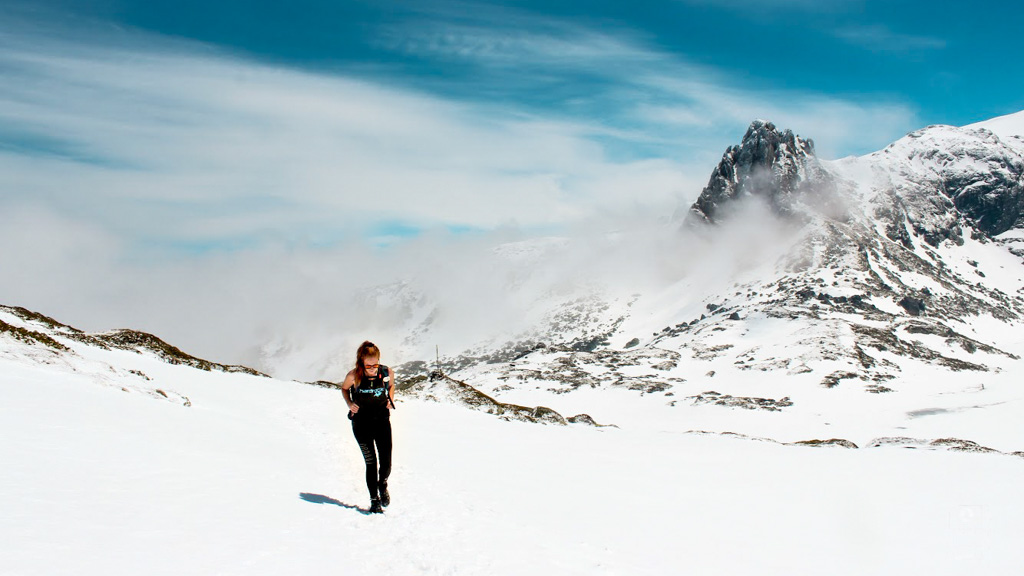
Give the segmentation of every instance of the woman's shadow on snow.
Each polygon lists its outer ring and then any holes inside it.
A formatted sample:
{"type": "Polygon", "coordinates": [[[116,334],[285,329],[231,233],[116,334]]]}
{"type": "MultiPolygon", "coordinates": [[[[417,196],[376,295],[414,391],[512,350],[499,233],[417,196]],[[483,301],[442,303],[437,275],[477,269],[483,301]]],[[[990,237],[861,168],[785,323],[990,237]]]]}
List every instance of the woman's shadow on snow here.
{"type": "Polygon", "coordinates": [[[357,511],[365,515],[369,515],[369,509],[350,504],[345,503],[333,498],[319,494],[305,493],[300,493],[300,498],[307,502],[318,504],[326,504],[335,505],[340,507],[357,511]]]}

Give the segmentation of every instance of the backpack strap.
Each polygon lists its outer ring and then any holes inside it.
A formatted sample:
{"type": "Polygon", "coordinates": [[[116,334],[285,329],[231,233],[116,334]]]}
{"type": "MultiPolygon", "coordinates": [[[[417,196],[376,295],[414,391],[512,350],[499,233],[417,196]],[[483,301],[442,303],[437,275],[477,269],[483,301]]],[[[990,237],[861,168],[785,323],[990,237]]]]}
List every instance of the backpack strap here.
{"type": "Polygon", "coordinates": [[[380,367],[380,371],[382,378],[387,381],[384,382],[385,388],[385,395],[387,400],[386,405],[390,404],[393,409],[397,407],[396,406],[391,397],[391,387],[396,383],[388,381],[390,374],[390,370],[387,366],[381,365],[380,367]]]}

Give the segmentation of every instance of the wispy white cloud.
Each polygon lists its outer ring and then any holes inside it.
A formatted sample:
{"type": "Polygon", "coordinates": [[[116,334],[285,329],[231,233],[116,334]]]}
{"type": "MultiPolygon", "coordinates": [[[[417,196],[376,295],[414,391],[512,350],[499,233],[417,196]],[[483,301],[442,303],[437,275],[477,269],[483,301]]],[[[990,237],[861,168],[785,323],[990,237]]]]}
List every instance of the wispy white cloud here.
{"type": "MultiPolygon", "coordinates": [[[[739,135],[754,118],[766,118],[804,133],[824,144],[821,150],[826,156],[869,152],[888,143],[891,138],[916,127],[915,112],[904,103],[875,99],[835,97],[810,91],[782,90],[765,84],[757,85],[650,45],[640,34],[610,26],[600,32],[575,24],[492,8],[474,18],[465,17],[457,24],[432,21],[404,25],[389,32],[390,47],[408,54],[474,66],[474,77],[487,76],[490,83],[506,83],[511,90],[556,91],[568,93],[553,112],[564,115],[580,114],[617,129],[616,138],[657,149],[658,154],[690,157],[711,150],[716,154],[739,135]]],[[[810,4],[795,0],[772,3],[795,8],[810,4]]],[[[737,9],[749,3],[737,2],[737,9]]]]}
{"type": "MultiPolygon", "coordinates": [[[[52,44],[43,53],[4,52],[5,79],[0,117],[29,143],[18,154],[4,153],[8,182],[65,197],[88,194],[93,202],[171,200],[191,212],[208,205],[215,216],[234,201],[266,200],[268,205],[305,206],[314,221],[333,216],[339,221],[412,220],[425,225],[436,223],[490,227],[512,219],[526,225],[552,224],[581,213],[581,203],[560,182],[615,171],[579,126],[535,117],[494,117],[487,110],[345,78],[322,76],[231,59],[191,54],[123,54],[105,50],[82,51],[52,44]],[[67,177],[53,178],[55,170],[67,177]]],[[[169,213],[168,227],[179,225],[169,213]]]]}

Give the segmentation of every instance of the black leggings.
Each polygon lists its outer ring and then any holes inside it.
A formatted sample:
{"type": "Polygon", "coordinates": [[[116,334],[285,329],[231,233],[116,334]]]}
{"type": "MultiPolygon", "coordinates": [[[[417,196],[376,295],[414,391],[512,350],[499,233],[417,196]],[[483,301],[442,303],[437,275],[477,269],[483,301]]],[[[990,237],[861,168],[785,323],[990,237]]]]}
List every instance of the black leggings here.
{"type": "Polygon", "coordinates": [[[353,433],[364,458],[366,469],[365,473],[366,483],[371,499],[378,499],[378,488],[383,489],[386,485],[391,470],[392,436],[390,421],[387,415],[378,418],[368,417],[360,418],[358,413],[352,422],[353,433]],[[378,455],[380,465],[378,470],[378,455]],[[376,443],[376,452],[373,448],[376,443]]]}

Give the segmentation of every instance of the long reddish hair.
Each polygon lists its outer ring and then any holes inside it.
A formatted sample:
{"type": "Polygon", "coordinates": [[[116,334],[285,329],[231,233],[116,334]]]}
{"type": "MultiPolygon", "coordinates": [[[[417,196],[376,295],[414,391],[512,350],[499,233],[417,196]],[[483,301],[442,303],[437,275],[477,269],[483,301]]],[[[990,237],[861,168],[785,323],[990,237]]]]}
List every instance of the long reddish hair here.
{"type": "Polygon", "coordinates": [[[364,362],[367,357],[380,357],[380,350],[376,345],[369,341],[364,341],[357,350],[355,369],[355,384],[357,387],[365,375],[365,366],[364,362]]]}

